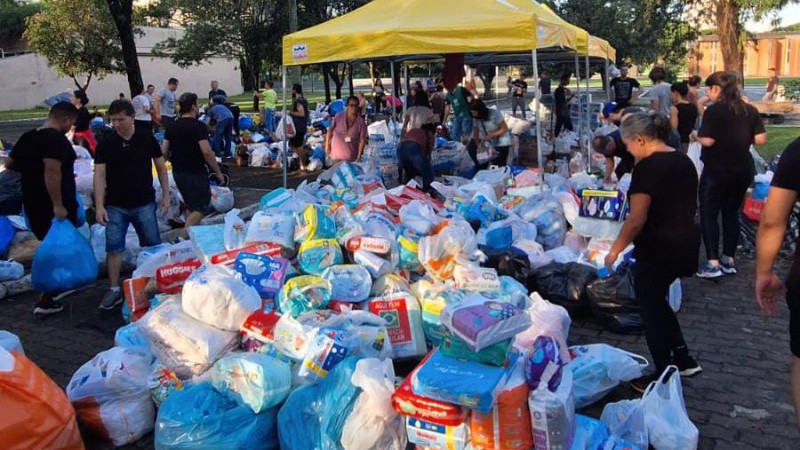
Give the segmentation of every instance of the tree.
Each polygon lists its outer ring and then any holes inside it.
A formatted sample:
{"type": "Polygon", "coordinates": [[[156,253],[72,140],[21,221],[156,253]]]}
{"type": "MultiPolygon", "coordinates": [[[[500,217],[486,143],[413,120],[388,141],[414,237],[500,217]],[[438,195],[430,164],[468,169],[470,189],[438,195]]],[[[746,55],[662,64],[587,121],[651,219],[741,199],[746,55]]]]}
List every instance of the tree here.
{"type": "Polygon", "coordinates": [[[36,52],[45,57],[59,75],[70,77],[78,88],[86,89],[93,78],[103,79],[109,73],[124,71],[122,52],[116,29],[108,8],[103,0],[46,0],[41,3],[42,10],[28,19],[23,37],[36,52]]]}
{"type": "Polygon", "coordinates": [[[268,57],[275,52],[276,42],[278,47],[283,26],[275,8],[280,0],[175,0],[173,7],[181,12],[172,16],[178,24],[183,26],[185,32],[179,39],[171,38],[156,45],[154,52],[170,55],[172,61],[182,67],[200,64],[213,57],[224,57],[238,59],[245,91],[257,88],[260,74],[265,72],[268,57]]]}
{"type": "Polygon", "coordinates": [[[130,91],[131,99],[141,93],[144,87],[143,82],[134,35],[134,30],[132,18],[132,6],[133,0],[107,0],[108,6],[120,38],[122,57],[126,72],[130,91]]]}
{"type": "Polygon", "coordinates": [[[30,17],[39,11],[39,6],[32,3],[25,3],[15,0],[0,0],[0,43],[15,44],[22,36],[25,29],[25,21],[30,17]]]}

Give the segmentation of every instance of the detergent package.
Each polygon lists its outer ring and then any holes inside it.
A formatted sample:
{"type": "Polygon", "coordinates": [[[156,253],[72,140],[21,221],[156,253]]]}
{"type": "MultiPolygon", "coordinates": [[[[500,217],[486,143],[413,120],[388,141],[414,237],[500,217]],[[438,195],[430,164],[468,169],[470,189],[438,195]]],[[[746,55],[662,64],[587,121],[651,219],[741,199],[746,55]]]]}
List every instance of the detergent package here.
{"type": "Polygon", "coordinates": [[[286,211],[260,211],[255,213],[250,222],[247,231],[245,239],[245,243],[269,242],[277,244],[284,248],[290,249],[294,247],[295,220],[292,214],[286,211]]]}
{"type": "Polygon", "coordinates": [[[503,389],[498,396],[497,402],[489,414],[482,414],[476,411],[471,415],[470,426],[472,444],[475,448],[501,450],[530,450],[533,446],[531,423],[531,417],[528,404],[529,389],[526,382],[522,365],[518,362],[503,389]]]}
{"type": "Polygon", "coordinates": [[[289,264],[288,260],[281,258],[272,258],[244,252],[237,255],[234,265],[234,269],[245,284],[254,288],[262,299],[274,299],[277,294],[283,286],[289,264]]]}
{"type": "Polygon", "coordinates": [[[365,300],[369,297],[372,287],[372,279],[368,270],[360,265],[337,265],[326,268],[321,277],[329,282],[331,287],[331,298],[340,301],[355,303],[361,302],[365,300]]]}
{"type": "Polygon", "coordinates": [[[306,274],[316,275],[320,275],[326,268],[343,263],[343,256],[338,242],[334,239],[316,239],[304,241],[300,246],[298,254],[298,264],[300,271],[306,274]]]}
{"type": "Polygon", "coordinates": [[[405,358],[423,356],[427,351],[424,332],[422,328],[422,320],[420,307],[416,298],[408,292],[402,292],[372,299],[369,303],[369,311],[385,320],[389,339],[392,345],[394,358],[405,358]]]}
{"type": "Polygon", "coordinates": [[[468,448],[469,427],[467,421],[457,426],[447,426],[434,423],[411,417],[406,417],[406,428],[409,442],[415,444],[418,449],[464,450],[468,448]]]}
{"type": "Polygon", "coordinates": [[[525,330],[531,325],[530,318],[522,309],[514,305],[489,299],[479,294],[473,294],[459,303],[443,309],[440,316],[441,321],[452,333],[465,341],[474,351],[478,351],[495,343],[508,339],[525,330]]]}
{"type": "Polygon", "coordinates": [[[322,309],[326,308],[331,298],[330,293],[330,283],[324,279],[320,277],[312,275],[303,275],[289,279],[284,285],[278,295],[278,305],[281,312],[296,318],[302,313],[316,309],[322,309]]]}
{"type": "Polygon", "coordinates": [[[441,354],[441,350],[435,349],[429,359],[419,367],[412,377],[412,389],[415,394],[435,399],[444,402],[457,404],[487,414],[495,403],[498,395],[502,390],[518,357],[517,352],[512,352],[509,358],[508,366],[504,367],[491,366],[472,361],[466,361],[448,357],[441,354]]]}
{"type": "Polygon", "coordinates": [[[279,405],[288,397],[291,389],[291,370],[287,363],[263,354],[253,353],[232,353],[218,360],[210,371],[212,384],[216,390],[222,393],[228,393],[241,405],[249,407],[253,412],[257,414],[279,405]]]}
{"type": "Polygon", "coordinates": [[[336,228],[333,219],[327,216],[319,207],[309,204],[303,209],[302,213],[296,216],[296,223],[294,233],[294,241],[300,243],[308,240],[329,239],[334,239],[336,236],[336,228]]]}

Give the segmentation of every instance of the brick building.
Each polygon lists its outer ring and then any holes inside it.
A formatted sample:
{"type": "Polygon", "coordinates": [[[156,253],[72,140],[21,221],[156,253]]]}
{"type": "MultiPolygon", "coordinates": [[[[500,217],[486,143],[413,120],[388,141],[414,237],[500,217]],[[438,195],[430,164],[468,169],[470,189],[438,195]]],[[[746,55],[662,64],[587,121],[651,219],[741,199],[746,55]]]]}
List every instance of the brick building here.
{"type": "MultiPolygon", "coordinates": [[[[744,64],[744,77],[766,77],[769,68],[776,68],[779,76],[784,77],[800,77],[800,31],[785,31],[764,33],[753,35],[748,39],[745,45],[744,64]]],[[[718,37],[714,35],[703,35],[691,46],[687,58],[687,72],[699,75],[704,78],[716,71],[723,69],[723,62],[718,37]]]]}

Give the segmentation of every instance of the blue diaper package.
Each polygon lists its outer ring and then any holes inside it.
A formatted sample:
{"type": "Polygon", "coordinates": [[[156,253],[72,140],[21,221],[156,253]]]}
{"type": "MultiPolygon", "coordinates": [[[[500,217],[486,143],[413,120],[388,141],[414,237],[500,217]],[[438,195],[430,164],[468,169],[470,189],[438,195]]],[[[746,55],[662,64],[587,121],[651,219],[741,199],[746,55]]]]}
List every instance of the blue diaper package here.
{"type": "Polygon", "coordinates": [[[366,268],[359,265],[351,264],[346,265],[342,264],[329,267],[323,271],[321,277],[329,282],[331,286],[331,299],[352,303],[357,303],[368,299],[372,286],[372,279],[370,273],[366,268]]]}
{"type": "Polygon", "coordinates": [[[262,299],[274,299],[277,294],[283,286],[289,261],[282,258],[275,258],[243,252],[238,254],[234,264],[234,269],[239,275],[242,281],[246,284],[256,289],[262,299]]]}
{"type": "Polygon", "coordinates": [[[324,270],[332,266],[343,264],[343,256],[341,248],[335,239],[318,239],[303,242],[299,247],[298,256],[298,264],[300,271],[306,274],[318,275],[322,274],[324,270]]]}

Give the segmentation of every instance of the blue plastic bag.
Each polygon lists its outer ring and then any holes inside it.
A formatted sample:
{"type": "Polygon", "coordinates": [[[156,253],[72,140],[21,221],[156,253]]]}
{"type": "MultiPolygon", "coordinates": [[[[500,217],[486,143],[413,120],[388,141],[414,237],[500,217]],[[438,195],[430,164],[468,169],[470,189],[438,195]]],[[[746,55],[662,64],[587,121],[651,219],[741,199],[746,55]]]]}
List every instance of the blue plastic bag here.
{"type": "Polygon", "coordinates": [[[260,413],[280,405],[286,399],[291,389],[292,374],[288,364],[278,359],[259,353],[232,353],[217,361],[211,370],[211,378],[213,386],[219,391],[228,394],[240,404],[248,407],[256,413],[260,413]]]}
{"type": "Polygon", "coordinates": [[[594,450],[603,449],[603,445],[609,436],[609,431],[607,426],[603,423],[597,420],[584,416],[575,414],[575,432],[571,448],[573,450],[594,450]]]}
{"type": "Polygon", "coordinates": [[[89,243],[67,219],[61,220],[53,219],[50,229],[34,256],[32,266],[32,281],[34,289],[38,292],[49,293],[61,292],[81,287],[94,282],[97,277],[97,263],[92,249],[89,243]]]}
{"type": "Polygon", "coordinates": [[[5,254],[9,245],[12,240],[15,233],[15,229],[8,218],[4,216],[0,216],[0,255],[5,254]]]}
{"type": "Polygon", "coordinates": [[[291,393],[278,414],[278,429],[281,450],[337,450],[341,448],[340,441],[343,428],[361,391],[350,382],[359,357],[349,357],[336,366],[319,384],[303,386],[291,393]]]}
{"type": "Polygon", "coordinates": [[[160,405],[156,422],[154,443],[157,449],[278,449],[279,445],[277,434],[277,418],[278,408],[272,408],[255,415],[248,407],[239,405],[231,398],[214,390],[210,383],[200,383],[175,392],[160,405]]]}

